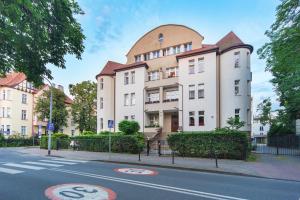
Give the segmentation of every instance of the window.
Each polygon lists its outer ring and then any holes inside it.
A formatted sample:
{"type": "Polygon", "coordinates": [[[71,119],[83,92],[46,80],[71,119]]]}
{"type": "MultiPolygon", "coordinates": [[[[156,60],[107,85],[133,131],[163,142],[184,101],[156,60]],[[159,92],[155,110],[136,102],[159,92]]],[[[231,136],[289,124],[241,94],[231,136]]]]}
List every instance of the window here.
{"type": "Polygon", "coordinates": [[[127,72],[125,73],[124,74],[124,85],[128,85],[129,83],[129,73],[127,72]]]}
{"type": "Polygon", "coordinates": [[[2,133],[3,135],[4,131],[4,125],[1,125],[0,133],[2,133]]]}
{"type": "Polygon", "coordinates": [[[135,115],[131,115],[131,120],[135,120],[135,115]]]}
{"type": "Polygon", "coordinates": [[[199,117],[198,115],[199,119],[198,118],[199,121],[199,126],[204,126],[204,111],[199,111],[198,113],[199,117]]]}
{"type": "Polygon", "coordinates": [[[148,98],[148,102],[152,103],[153,102],[159,102],[159,93],[148,93],[147,98],[148,98]]]}
{"type": "Polygon", "coordinates": [[[150,71],[152,72],[148,72],[148,80],[151,81],[158,80],[159,78],[159,71],[150,71]]]}
{"type": "Polygon", "coordinates": [[[141,55],[136,55],[135,58],[135,62],[140,62],[141,60],[141,55]]]}
{"type": "Polygon", "coordinates": [[[235,80],[234,83],[234,89],[235,95],[239,95],[240,93],[239,86],[240,88],[240,80],[235,80]]]}
{"type": "Polygon", "coordinates": [[[27,95],[26,94],[22,94],[22,103],[25,104],[27,103],[27,95]]]}
{"type": "Polygon", "coordinates": [[[103,109],[103,97],[100,97],[100,109],[103,109]]]}
{"type": "Polygon", "coordinates": [[[26,126],[21,126],[21,134],[22,136],[26,135],[26,126]]]}
{"type": "Polygon", "coordinates": [[[175,77],[178,76],[178,67],[168,67],[170,68],[166,68],[166,72],[167,78],[175,77]]]}
{"type": "Polygon", "coordinates": [[[195,66],[194,63],[194,59],[190,60],[189,61],[189,74],[194,74],[195,73],[194,66],[195,66]]]}
{"type": "Polygon", "coordinates": [[[144,59],[145,61],[150,60],[150,53],[145,53],[144,55],[144,59]]]}
{"type": "Polygon", "coordinates": [[[7,91],[3,90],[2,95],[2,100],[6,100],[6,92],[7,91]]]}
{"type": "Polygon", "coordinates": [[[103,78],[101,78],[100,81],[100,90],[103,90],[104,83],[103,82],[103,78]]]}
{"type": "Polygon", "coordinates": [[[239,119],[240,118],[239,114],[240,116],[240,109],[235,109],[235,119],[239,119]]]}
{"type": "Polygon", "coordinates": [[[131,93],[131,105],[135,105],[136,101],[135,97],[135,93],[131,93]]]}
{"type": "Polygon", "coordinates": [[[204,72],[204,57],[200,58],[198,58],[198,73],[200,73],[204,72]]]}
{"type": "Polygon", "coordinates": [[[195,85],[189,85],[189,99],[195,99],[195,85]]]}
{"type": "Polygon", "coordinates": [[[26,120],[27,119],[27,115],[26,110],[22,110],[21,117],[22,120],[26,120]]]}
{"type": "Polygon", "coordinates": [[[235,61],[234,66],[235,68],[239,68],[240,66],[239,67],[240,63],[240,52],[238,51],[239,52],[235,52],[234,55],[234,59],[235,61]]]}
{"type": "Polygon", "coordinates": [[[247,68],[250,68],[250,54],[251,53],[247,52],[247,68]]]}
{"type": "Polygon", "coordinates": [[[124,116],[124,119],[127,120],[128,120],[128,116],[124,116]]]}
{"type": "Polygon", "coordinates": [[[10,107],[7,107],[7,110],[6,117],[9,118],[11,117],[11,111],[10,107]]]}
{"type": "Polygon", "coordinates": [[[129,100],[130,102],[129,98],[129,94],[124,94],[124,104],[125,106],[129,106],[129,100]]]}
{"type": "Polygon", "coordinates": [[[131,83],[134,84],[135,82],[135,71],[131,71],[131,83]]]}
{"type": "Polygon", "coordinates": [[[180,45],[176,45],[178,46],[174,46],[173,49],[173,54],[177,54],[180,53],[180,45]]]}
{"type": "Polygon", "coordinates": [[[195,117],[194,119],[195,115],[195,113],[196,112],[193,111],[189,112],[189,126],[194,126],[195,124],[195,117]]]}
{"type": "Polygon", "coordinates": [[[158,50],[156,51],[151,52],[153,53],[153,58],[157,58],[160,57],[159,53],[160,55],[160,51],[158,50]]]}
{"type": "Polygon", "coordinates": [[[264,131],[264,127],[262,126],[260,126],[259,129],[260,131],[264,131]]]}
{"type": "Polygon", "coordinates": [[[157,114],[149,114],[149,125],[152,126],[159,126],[159,115],[157,114]]]}
{"type": "Polygon", "coordinates": [[[203,84],[198,84],[198,98],[201,99],[199,98],[204,98],[204,84],[202,83],[203,84]]]}
{"type": "Polygon", "coordinates": [[[11,126],[10,125],[6,125],[6,133],[9,134],[10,134],[11,130],[11,126]]]}
{"type": "Polygon", "coordinates": [[[167,48],[163,49],[163,56],[168,56],[170,53],[170,48],[167,48]]]}
{"type": "Polygon", "coordinates": [[[184,51],[188,51],[192,50],[192,43],[186,43],[188,44],[184,44],[184,51]]]}
{"type": "Polygon", "coordinates": [[[160,43],[162,43],[164,39],[164,37],[162,33],[160,33],[158,39],[160,43]]]}
{"type": "Polygon", "coordinates": [[[165,95],[165,99],[168,100],[177,100],[179,96],[178,90],[175,90],[171,91],[166,91],[165,95]]]}
{"type": "Polygon", "coordinates": [[[250,96],[251,96],[251,81],[249,80],[247,80],[247,95],[250,96]]]}
{"type": "Polygon", "coordinates": [[[104,127],[103,118],[100,118],[100,129],[102,130],[104,127]]]}

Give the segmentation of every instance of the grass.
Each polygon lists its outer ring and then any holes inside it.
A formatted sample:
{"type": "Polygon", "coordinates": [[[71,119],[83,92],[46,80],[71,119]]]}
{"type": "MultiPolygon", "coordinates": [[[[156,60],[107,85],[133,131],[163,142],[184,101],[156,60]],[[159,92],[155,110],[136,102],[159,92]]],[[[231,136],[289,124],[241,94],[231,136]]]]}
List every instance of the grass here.
{"type": "Polygon", "coordinates": [[[246,160],[246,162],[256,162],[259,156],[258,154],[250,153],[250,154],[246,160]]]}

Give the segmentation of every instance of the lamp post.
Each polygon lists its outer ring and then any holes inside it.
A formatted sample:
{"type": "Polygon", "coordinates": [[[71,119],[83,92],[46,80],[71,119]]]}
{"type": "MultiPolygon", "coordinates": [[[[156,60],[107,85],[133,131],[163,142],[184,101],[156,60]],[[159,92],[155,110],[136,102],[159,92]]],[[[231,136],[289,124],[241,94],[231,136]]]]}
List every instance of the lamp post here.
{"type": "MultiPolygon", "coordinates": [[[[50,109],[49,113],[50,111],[49,116],[49,124],[52,124],[52,114],[53,98],[53,93],[52,89],[53,85],[50,81],[50,80],[45,77],[43,78],[48,81],[50,85],[50,108],[48,109],[50,109]]],[[[48,156],[52,155],[51,154],[51,138],[52,130],[48,130],[48,156]]]]}

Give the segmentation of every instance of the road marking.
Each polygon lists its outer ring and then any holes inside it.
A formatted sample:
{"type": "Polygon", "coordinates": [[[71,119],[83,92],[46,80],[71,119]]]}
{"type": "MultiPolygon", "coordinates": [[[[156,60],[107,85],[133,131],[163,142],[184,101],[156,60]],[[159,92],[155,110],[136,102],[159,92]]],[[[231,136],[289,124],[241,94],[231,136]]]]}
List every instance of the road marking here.
{"type": "Polygon", "coordinates": [[[52,163],[63,164],[71,165],[78,164],[76,163],[72,162],[74,163],[70,162],[57,161],[53,160],[41,160],[39,161],[52,163]]]}
{"type": "Polygon", "coordinates": [[[60,167],[64,165],[54,164],[46,163],[36,162],[26,161],[28,162],[24,162],[22,163],[28,164],[39,165],[43,166],[56,167],[60,167]]]}
{"type": "Polygon", "coordinates": [[[21,164],[11,163],[6,163],[2,165],[8,166],[20,168],[30,169],[37,170],[46,169],[43,167],[34,166],[21,164]]]}
{"type": "Polygon", "coordinates": [[[158,172],[156,171],[146,169],[134,168],[117,168],[113,170],[120,173],[123,173],[133,175],[142,175],[153,176],[158,174],[158,172]]]}
{"type": "Polygon", "coordinates": [[[162,190],[174,192],[184,194],[202,197],[217,200],[245,200],[247,199],[235,197],[222,195],[218,194],[210,193],[199,191],[181,188],[164,185],[149,183],[148,182],[136,181],[128,179],[119,178],[95,174],[87,173],[76,171],[66,170],[55,168],[49,170],[54,171],[82,176],[90,177],[98,179],[107,180],[123,183],[134,185],[162,190]]]}
{"type": "Polygon", "coordinates": [[[63,161],[76,162],[82,163],[86,163],[89,161],[77,160],[69,159],[59,158],[55,158],[51,160],[63,161]]]}
{"type": "Polygon", "coordinates": [[[0,167],[0,172],[11,174],[16,174],[24,172],[24,171],[17,170],[13,169],[4,168],[0,167]]]}
{"type": "Polygon", "coordinates": [[[71,183],[67,184],[63,184],[50,187],[46,189],[45,194],[49,199],[54,200],[62,200],[79,199],[83,199],[104,200],[115,200],[116,198],[116,193],[109,189],[97,185],[93,185],[77,183],[71,183]]]}

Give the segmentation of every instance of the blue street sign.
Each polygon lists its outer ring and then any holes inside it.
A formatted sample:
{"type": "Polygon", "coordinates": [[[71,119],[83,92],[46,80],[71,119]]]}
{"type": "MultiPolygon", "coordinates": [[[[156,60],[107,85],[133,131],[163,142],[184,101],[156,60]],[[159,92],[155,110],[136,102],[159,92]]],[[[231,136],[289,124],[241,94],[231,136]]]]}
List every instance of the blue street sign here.
{"type": "Polygon", "coordinates": [[[108,120],[108,128],[113,128],[114,126],[114,120],[108,120]]]}
{"type": "Polygon", "coordinates": [[[52,123],[48,123],[47,126],[47,130],[52,131],[54,131],[54,124],[52,123]]]}

